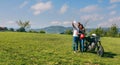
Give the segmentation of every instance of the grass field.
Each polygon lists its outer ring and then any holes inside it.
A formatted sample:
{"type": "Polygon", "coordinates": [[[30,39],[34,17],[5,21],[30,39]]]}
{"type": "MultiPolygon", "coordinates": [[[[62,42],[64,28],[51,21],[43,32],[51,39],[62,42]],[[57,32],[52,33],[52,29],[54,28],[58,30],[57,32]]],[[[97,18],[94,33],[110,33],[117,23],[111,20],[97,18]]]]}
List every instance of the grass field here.
{"type": "Polygon", "coordinates": [[[72,36],[70,35],[51,34],[47,34],[33,33],[27,33],[9,32],[0,32],[0,65],[120,65],[120,38],[111,38],[105,37],[101,38],[101,41],[105,51],[105,53],[104,57],[100,57],[96,55],[98,54],[89,53],[87,52],[83,53],[77,52],[79,53],[73,53],[72,48],[72,36]]]}

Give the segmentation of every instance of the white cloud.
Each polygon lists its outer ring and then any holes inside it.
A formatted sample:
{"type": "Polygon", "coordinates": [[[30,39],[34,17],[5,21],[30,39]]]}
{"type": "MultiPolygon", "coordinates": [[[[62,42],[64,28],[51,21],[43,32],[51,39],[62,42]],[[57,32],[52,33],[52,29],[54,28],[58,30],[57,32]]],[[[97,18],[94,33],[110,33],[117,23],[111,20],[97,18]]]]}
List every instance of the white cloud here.
{"type": "Polygon", "coordinates": [[[120,22],[120,17],[112,17],[114,18],[110,18],[108,21],[113,23],[120,22]]]}
{"type": "Polygon", "coordinates": [[[107,23],[105,22],[103,23],[98,24],[98,27],[108,27],[107,23]]]}
{"type": "Polygon", "coordinates": [[[110,0],[110,3],[115,3],[120,2],[120,0],[110,0]]]}
{"type": "Polygon", "coordinates": [[[117,5],[115,4],[107,8],[109,9],[113,9],[117,7],[117,5]]]}
{"type": "Polygon", "coordinates": [[[71,22],[69,21],[52,21],[51,24],[53,25],[57,25],[66,26],[70,26],[71,24],[71,22]]]}
{"type": "Polygon", "coordinates": [[[80,20],[83,21],[89,21],[87,20],[94,21],[98,21],[103,20],[104,16],[104,15],[95,14],[91,14],[89,15],[84,15],[80,17],[80,20]]]}
{"type": "Polygon", "coordinates": [[[71,22],[69,21],[65,21],[64,20],[63,25],[71,25],[71,22]]]}
{"type": "Polygon", "coordinates": [[[28,3],[28,1],[24,1],[19,7],[21,8],[25,7],[28,3]]]}
{"type": "Polygon", "coordinates": [[[41,11],[34,11],[34,15],[37,15],[41,13],[41,11]]]}
{"type": "Polygon", "coordinates": [[[67,11],[68,7],[65,3],[61,8],[60,11],[61,14],[65,13],[67,11]]]}
{"type": "Polygon", "coordinates": [[[31,5],[31,9],[34,11],[34,15],[38,15],[39,14],[52,8],[52,2],[49,1],[45,3],[44,2],[40,2],[32,6],[31,5]]]}
{"type": "Polygon", "coordinates": [[[0,23],[0,26],[5,27],[17,27],[18,26],[15,21],[5,21],[7,22],[2,23],[4,22],[0,23]]]}
{"type": "Polygon", "coordinates": [[[8,21],[7,24],[16,24],[16,22],[14,21],[8,21]]]}
{"type": "Polygon", "coordinates": [[[111,10],[110,15],[114,15],[118,12],[115,11],[112,11],[111,10]]]}
{"type": "Polygon", "coordinates": [[[54,25],[61,25],[61,22],[59,21],[52,21],[51,24],[54,25]]]}
{"type": "Polygon", "coordinates": [[[98,10],[99,10],[99,9],[98,5],[91,5],[87,6],[83,8],[80,9],[80,12],[86,12],[84,13],[88,12],[86,13],[94,12],[98,10]]]}
{"type": "Polygon", "coordinates": [[[108,22],[105,22],[98,25],[101,27],[109,27],[113,24],[119,25],[117,26],[120,27],[120,17],[112,17],[114,18],[110,18],[106,21],[108,22]]]}

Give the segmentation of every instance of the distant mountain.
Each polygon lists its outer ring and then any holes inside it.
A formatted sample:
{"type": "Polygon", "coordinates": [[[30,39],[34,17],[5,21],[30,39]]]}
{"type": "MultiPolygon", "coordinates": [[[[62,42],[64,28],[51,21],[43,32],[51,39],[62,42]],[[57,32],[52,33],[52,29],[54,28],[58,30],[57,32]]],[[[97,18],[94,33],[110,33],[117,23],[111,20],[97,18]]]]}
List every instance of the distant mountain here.
{"type": "Polygon", "coordinates": [[[41,29],[34,29],[34,31],[40,32],[38,31],[43,30],[47,33],[59,33],[57,34],[62,33],[63,33],[67,30],[72,30],[72,27],[68,27],[60,26],[48,26],[50,27],[46,27],[41,29]]]}
{"type": "Polygon", "coordinates": [[[62,33],[67,29],[65,27],[61,26],[49,26],[51,27],[47,27],[40,30],[42,30],[46,31],[48,33],[62,33]]]}

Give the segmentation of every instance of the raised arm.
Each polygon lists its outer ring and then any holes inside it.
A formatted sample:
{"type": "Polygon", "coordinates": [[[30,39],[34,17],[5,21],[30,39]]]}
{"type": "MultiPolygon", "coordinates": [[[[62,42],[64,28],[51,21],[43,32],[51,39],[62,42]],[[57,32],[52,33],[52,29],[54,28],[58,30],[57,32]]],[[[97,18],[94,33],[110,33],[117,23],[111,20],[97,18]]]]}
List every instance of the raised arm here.
{"type": "Polygon", "coordinates": [[[77,29],[74,24],[72,21],[72,25],[74,29],[77,29]]]}

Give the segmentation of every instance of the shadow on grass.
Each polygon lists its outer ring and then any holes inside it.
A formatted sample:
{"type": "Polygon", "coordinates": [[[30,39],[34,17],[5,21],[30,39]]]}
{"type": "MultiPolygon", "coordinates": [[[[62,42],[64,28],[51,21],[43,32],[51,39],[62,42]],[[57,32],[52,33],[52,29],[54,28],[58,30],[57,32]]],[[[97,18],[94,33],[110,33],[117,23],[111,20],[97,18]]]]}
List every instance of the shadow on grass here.
{"type": "MultiPolygon", "coordinates": [[[[104,55],[101,57],[106,58],[115,58],[113,57],[118,55],[117,54],[110,52],[104,52],[104,55]]],[[[95,52],[91,52],[89,53],[98,54],[95,52]]]]}
{"type": "Polygon", "coordinates": [[[113,57],[118,55],[117,54],[110,52],[104,52],[104,56],[102,57],[109,58],[115,58],[113,57]]]}

